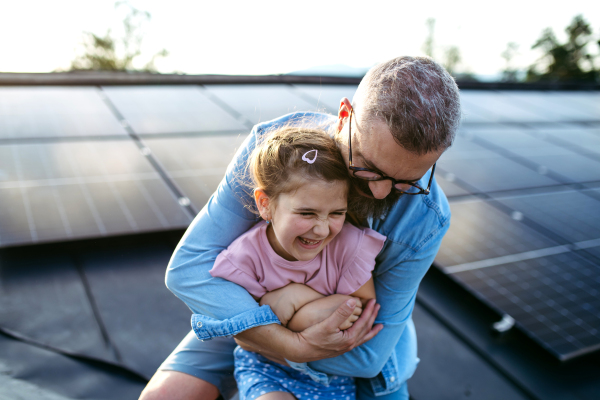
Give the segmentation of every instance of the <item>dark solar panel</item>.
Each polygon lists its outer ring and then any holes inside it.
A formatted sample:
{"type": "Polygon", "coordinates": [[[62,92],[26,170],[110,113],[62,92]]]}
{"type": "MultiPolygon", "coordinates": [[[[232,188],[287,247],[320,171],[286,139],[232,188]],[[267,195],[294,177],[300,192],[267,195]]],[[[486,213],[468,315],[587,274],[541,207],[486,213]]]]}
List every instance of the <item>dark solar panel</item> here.
{"type": "Polygon", "coordinates": [[[0,169],[5,171],[0,188],[0,246],[148,231],[186,227],[191,219],[183,210],[160,177],[130,141],[87,141],[37,144],[0,145],[0,153],[11,155],[0,159],[0,169]]]}
{"type": "Polygon", "coordinates": [[[318,111],[320,106],[317,101],[312,102],[298,94],[291,86],[285,85],[206,85],[206,90],[211,93],[238,113],[240,114],[252,124],[267,121],[295,111],[318,111]]]}
{"type": "Polygon", "coordinates": [[[435,179],[443,190],[447,197],[451,197],[465,195],[469,194],[469,191],[463,188],[455,183],[455,176],[450,173],[436,173],[435,179]]]}
{"type": "Polygon", "coordinates": [[[194,85],[190,86],[153,86],[131,87],[106,87],[102,90],[126,121],[136,134],[165,134],[195,132],[246,131],[247,127],[232,115],[208,98],[201,87],[194,85]]]}
{"type": "Polygon", "coordinates": [[[160,139],[156,138],[148,138],[143,141],[151,150],[154,155],[168,173],[194,205],[197,209],[201,209],[215,190],[225,173],[227,166],[237,150],[245,139],[246,135],[219,135],[215,136],[160,139]]]}
{"type": "Polygon", "coordinates": [[[101,136],[112,135],[126,135],[126,132],[104,103],[96,88],[90,87],[0,87],[0,139],[10,139],[101,136]]]}
{"type": "MultiPolygon", "coordinates": [[[[571,242],[578,242],[600,238],[600,201],[576,191],[567,191],[556,193],[551,193],[505,198],[499,198],[498,202],[502,203],[538,224],[571,242]]],[[[600,194],[597,190],[592,192],[600,194]]]]}
{"type": "Polygon", "coordinates": [[[345,97],[351,101],[357,88],[355,85],[324,85],[305,84],[301,85],[293,85],[299,92],[304,94],[317,101],[317,105],[319,109],[331,114],[337,115],[341,99],[345,97]]]}
{"type": "Polygon", "coordinates": [[[511,316],[522,329],[560,359],[568,359],[600,348],[600,266],[592,263],[574,253],[568,251],[552,255],[454,273],[453,277],[467,286],[478,296],[503,313],[511,316]]]}
{"type": "Polygon", "coordinates": [[[513,218],[484,201],[478,200],[451,203],[452,219],[449,231],[444,238],[439,252],[436,258],[436,262],[439,266],[447,267],[471,263],[529,252],[558,245],[549,239],[519,222],[520,216],[516,214],[513,218]]]}
{"type": "Polygon", "coordinates": [[[543,186],[556,185],[558,182],[544,175],[547,171],[536,172],[508,158],[495,157],[493,158],[488,158],[445,160],[440,160],[439,167],[447,173],[451,173],[481,192],[489,192],[522,189],[543,186]]]}
{"type": "Polygon", "coordinates": [[[451,203],[452,223],[436,259],[436,265],[502,314],[511,316],[519,327],[560,359],[564,360],[600,349],[600,215],[600,189],[586,190],[561,187],[561,183],[594,182],[600,180],[600,137],[597,130],[569,124],[558,124],[542,128],[515,127],[493,124],[464,127],[452,148],[439,161],[439,177],[449,176],[459,187],[470,191],[493,192],[494,201],[459,201],[451,203]]]}
{"type": "Polygon", "coordinates": [[[471,122],[526,122],[537,121],[546,122],[556,120],[552,113],[545,112],[544,110],[535,110],[519,104],[515,104],[514,100],[502,93],[486,91],[463,91],[461,94],[461,105],[466,116],[465,120],[471,122]],[[473,115],[478,117],[475,121],[469,117],[473,115]]]}
{"type": "Polygon", "coordinates": [[[545,115],[554,120],[561,121],[591,121],[599,119],[600,112],[595,112],[588,107],[583,107],[570,96],[566,96],[562,93],[548,93],[517,91],[510,91],[503,94],[514,104],[545,115]]]}

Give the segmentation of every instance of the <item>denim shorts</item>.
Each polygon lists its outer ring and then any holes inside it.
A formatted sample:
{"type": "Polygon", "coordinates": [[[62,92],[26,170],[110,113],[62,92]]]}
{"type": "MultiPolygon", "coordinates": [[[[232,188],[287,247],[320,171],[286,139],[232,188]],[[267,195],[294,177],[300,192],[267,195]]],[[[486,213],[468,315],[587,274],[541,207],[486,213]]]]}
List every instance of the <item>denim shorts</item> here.
{"type": "Polygon", "coordinates": [[[235,364],[235,376],[241,400],[253,400],[269,392],[285,392],[293,394],[299,400],[356,400],[356,389],[353,378],[342,376],[333,376],[329,385],[323,385],[312,380],[309,376],[290,367],[269,360],[259,354],[237,347],[234,352],[235,364]]]}
{"type": "MultiPolygon", "coordinates": [[[[238,391],[234,376],[234,351],[236,344],[233,338],[219,337],[203,342],[197,339],[194,332],[190,331],[159,368],[159,370],[171,370],[181,372],[199,378],[216,386],[219,390],[224,399],[229,399],[238,391]]],[[[409,400],[406,381],[401,387],[399,391],[382,396],[376,396],[368,379],[356,379],[358,399],[397,400],[409,400]]]]}

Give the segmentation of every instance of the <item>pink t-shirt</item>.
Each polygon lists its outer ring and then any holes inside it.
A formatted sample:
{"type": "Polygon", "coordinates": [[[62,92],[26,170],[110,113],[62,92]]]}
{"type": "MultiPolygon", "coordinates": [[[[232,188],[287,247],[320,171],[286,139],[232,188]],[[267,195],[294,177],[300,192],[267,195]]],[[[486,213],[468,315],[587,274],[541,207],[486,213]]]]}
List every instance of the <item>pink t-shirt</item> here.
{"type": "Polygon", "coordinates": [[[266,231],[268,224],[262,221],[238,238],[225,250],[219,254],[210,273],[214,277],[220,277],[242,286],[253,296],[260,298],[267,292],[275,290],[293,282],[307,285],[323,295],[342,294],[348,295],[354,293],[370,279],[376,257],[383,247],[386,237],[371,229],[360,229],[346,222],[339,234],[311,261],[288,261],[275,253],[268,241],[266,231]]]}

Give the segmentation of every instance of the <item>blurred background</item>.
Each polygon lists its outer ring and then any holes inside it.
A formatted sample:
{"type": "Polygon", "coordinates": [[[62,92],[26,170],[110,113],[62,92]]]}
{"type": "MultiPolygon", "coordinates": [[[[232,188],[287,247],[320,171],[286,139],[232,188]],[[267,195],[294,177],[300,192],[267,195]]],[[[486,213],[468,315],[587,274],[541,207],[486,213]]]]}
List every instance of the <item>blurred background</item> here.
{"type": "Polygon", "coordinates": [[[111,68],[132,70],[149,69],[164,73],[201,74],[282,74],[298,72],[359,76],[375,63],[403,54],[432,56],[457,75],[484,81],[527,79],[527,72],[535,65],[534,72],[541,73],[551,60],[548,55],[566,51],[565,56],[585,72],[599,68],[598,45],[600,30],[600,4],[589,0],[576,0],[550,6],[536,1],[527,2],[510,0],[484,6],[478,1],[430,1],[426,5],[416,2],[375,0],[370,2],[348,1],[342,5],[334,2],[308,0],[299,4],[287,5],[277,1],[242,2],[172,1],[167,3],[153,0],[127,2],[59,0],[51,3],[40,1],[5,2],[0,7],[0,36],[3,50],[0,59],[0,72],[46,72],[101,67],[74,61],[89,50],[94,38],[105,40],[104,45],[114,44],[115,59],[123,60],[132,55],[132,60],[111,68]]]}
{"type": "Polygon", "coordinates": [[[362,76],[373,64],[400,55],[431,55],[456,77],[461,93],[463,119],[455,143],[438,161],[435,178],[449,198],[453,221],[434,264],[422,282],[412,313],[418,334],[420,365],[409,384],[412,399],[600,399],[600,4],[590,1],[575,1],[553,6],[539,2],[427,2],[307,2],[289,5],[281,2],[25,1],[0,3],[0,337],[0,399],[136,399],[152,374],[190,329],[190,311],[164,287],[165,267],[181,235],[215,190],[237,148],[254,125],[294,111],[317,111],[336,114],[341,97],[352,97],[362,76]]]}

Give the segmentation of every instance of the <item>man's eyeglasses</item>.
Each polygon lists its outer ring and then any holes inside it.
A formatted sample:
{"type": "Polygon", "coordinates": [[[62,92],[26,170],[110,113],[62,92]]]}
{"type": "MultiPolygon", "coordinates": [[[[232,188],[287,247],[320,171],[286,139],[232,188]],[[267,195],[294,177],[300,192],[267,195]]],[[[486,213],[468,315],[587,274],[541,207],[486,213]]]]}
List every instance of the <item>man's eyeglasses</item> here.
{"type": "Polygon", "coordinates": [[[393,188],[402,194],[410,195],[429,194],[431,185],[433,178],[436,164],[433,165],[427,188],[423,189],[413,181],[402,180],[398,180],[367,168],[355,167],[352,162],[351,131],[351,125],[353,113],[353,110],[350,111],[349,130],[349,138],[348,142],[349,150],[349,168],[352,172],[354,177],[362,180],[371,181],[375,181],[388,180],[392,181],[393,188]]]}

